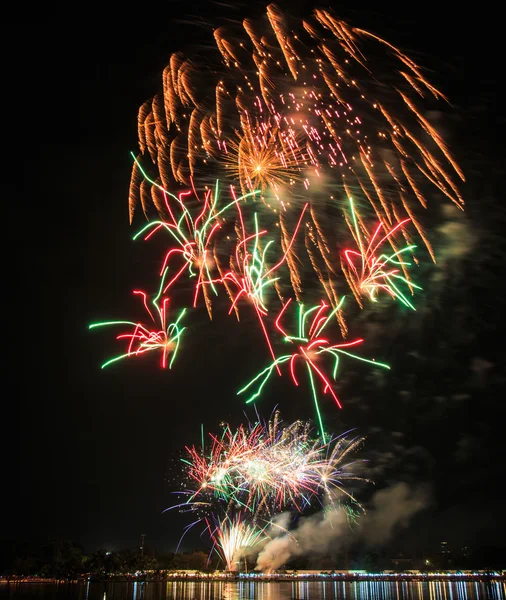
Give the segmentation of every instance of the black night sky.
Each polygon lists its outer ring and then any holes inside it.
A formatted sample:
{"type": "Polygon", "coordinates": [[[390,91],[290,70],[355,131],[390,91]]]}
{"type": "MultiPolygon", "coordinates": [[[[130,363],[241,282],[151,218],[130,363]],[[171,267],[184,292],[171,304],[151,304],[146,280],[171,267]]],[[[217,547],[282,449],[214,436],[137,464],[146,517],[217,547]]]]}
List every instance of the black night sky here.
{"type": "MultiPolygon", "coordinates": [[[[142,102],[157,93],[169,54],[212,40],[212,25],[261,13],[264,7],[256,2],[242,4],[167,2],[162,9],[140,4],[109,17],[86,5],[72,15],[45,12],[3,25],[19,46],[7,93],[12,105],[3,116],[17,143],[7,151],[21,156],[23,172],[14,184],[4,181],[3,201],[9,208],[4,263],[16,265],[4,292],[9,308],[5,315],[10,339],[4,342],[4,367],[2,471],[4,506],[0,539],[17,541],[50,536],[80,541],[86,549],[136,547],[142,533],[152,546],[173,551],[186,521],[176,514],[161,513],[172,503],[167,477],[179,449],[199,441],[201,422],[207,431],[217,431],[222,420],[236,425],[244,421],[244,405],[235,393],[247,376],[263,365],[262,343],[246,318],[238,325],[224,313],[211,322],[199,313],[172,372],[159,370],[157,359],[133,361],[103,370],[99,366],[117,351],[112,330],[88,331],[90,322],[124,317],[138,309],[130,290],[147,285],[157,274],[153,256],[131,240],[137,229],[128,224],[128,195],[132,152],[137,150],[137,111],[142,102]]],[[[429,78],[450,98],[453,107],[445,107],[441,126],[468,179],[463,188],[467,211],[435,224],[433,235],[440,259],[425,282],[417,314],[400,311],[393,326],[376,340],[375,353],[389,361],[393,370],[374,386],[361,369],[342,387],[343,410],[326,407],[327,423],[337,431],[354,428],[368,439],[361,455],[369,461],[375,492],[402,483],[415,494],[424,489],[424,508],[392,529],[388,543],[407,552],[436,546],[441,539],[456,547],[502,546],[506,537],[504,502],[506,397],[505,351],[503,342],[506,209],[504,203],[504,107],[499,97],[498,28],[486,4],[477,6],[474,13],[440,12],[440,4],[405,5],[397,10],[378,4],[374,10],[334,5],[336,14],[395,43],[428,69],[429,78]]],[[[282,381],[270,387],[258,407],[265,418],[278,403],[285,420],[313,417],[311,400],[282,381]]],[[[310,4],[290,5],[291,14],[308,14],[310,4]]]]}

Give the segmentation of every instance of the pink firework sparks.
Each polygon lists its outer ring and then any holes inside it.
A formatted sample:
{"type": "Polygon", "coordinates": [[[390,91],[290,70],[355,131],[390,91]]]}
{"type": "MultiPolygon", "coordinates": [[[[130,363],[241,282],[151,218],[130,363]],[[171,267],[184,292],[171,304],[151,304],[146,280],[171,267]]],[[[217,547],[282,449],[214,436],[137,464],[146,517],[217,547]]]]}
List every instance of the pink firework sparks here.
{"type": "Polygon", "coordinates": [[[112,363],[125,358],[142,355],[146,353],[155,351],[161,353],[161,368],[171,368],[177,354],[182,333],[186,328],[179,324],[187,310],[183,308],[174,322],[169,322],[167,318],[169,299],[165,297],[160,298],[161,292],[152,300],[153,310],[148,305],[146,293],[136,289],[133,293],[142,297],[144,306],[152,322],[156,325],[155,329],[139,322],[125,321],[111,321],[92,324],[89,328],[113,325],[129,325],[134,328],[129,332],[119,334],[115,339],[128,341],[126,352],[109,360],[102,365],[102,369],[112,363]]]}
{"type": "Polygon", "coordinates": [[[401,232],[403,227],[410,222],[409,218],[399,222],[389,230],[381,220],[372,233],[363,233],[364,228],[357,213],[352,199],[349,198],[352,222],[349,226],[359,250],[344,250],[343,272],[358,303],[362,307],[361,297],[366,294],[373,302],[377,301],[378,293],[382,290],[386,292],[394,299],[399,299],[406,307],[416,310],[400,287],[406,284],[410,290],[421,288],[406,278],[406,269],[411,263],[403,259],[404,254],[411,252],[416,246],[408,245],[397,250],[392,238],[397,233],[401,232]],[[382,246],[388,242],[393,251],[381,252],[382,246]]]}
{"type": "Polygon", "coordinates": [[[359,345],[365,340],[359,339],[349,342],[336,344],[331,342],[329,338],[323,335],[324,330],[343,303],[344,297],[338,306],[328,313],[329,305],[322,300],[320,304],[305,310],[303,305],[299,305],[298,330],[296,335],[288,335],[281,325],[281,319],[291,303],[291,299],[284,305],[277,318],[275,324],[278,331],[284,336],[284,341],[295,346],[293,353],[281,355],[256,376],[237,393],[241,394],[256,383],[256,391],[247,399],[247,403],[253,402],[261,393],[270,376],[281,364],[288,362],[292,380],[296,386],[300,384],[295,370],[299,364],[305,364],[311,386],[320,428],[320,435],[324,436],[316,383],[319,382],[323,394],[329,393],[340,409],[341,404],[332,386],[332,380],[336,380],[341,355],[345,355],[376,366],[390,369],[388,365],[376,361],[363,358],[349,352],[348,349],[359,345]],[[330,358],[333,363],[332,375],[328,376],[323,365],[322,358],[330,358]],[[313,314],[312,319],[308,320],[309,315],[313,314]]]}

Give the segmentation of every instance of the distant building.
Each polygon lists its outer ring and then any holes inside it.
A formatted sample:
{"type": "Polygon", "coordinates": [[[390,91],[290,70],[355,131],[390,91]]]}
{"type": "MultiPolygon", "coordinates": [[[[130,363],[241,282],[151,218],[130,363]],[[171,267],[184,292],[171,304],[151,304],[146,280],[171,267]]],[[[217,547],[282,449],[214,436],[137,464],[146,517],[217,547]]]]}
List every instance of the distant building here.
{"type": "Polygon", "coordinates": [[[409,570],[413,568],[413,559],[402,554],[399,554],[391,559],[391,564],[395,571],[402,571],[409,570]]]}
{"type": "Polygon", "coordinates": [[[439,568],[446,570],[450,569],[453,564],[453,560],[451,552],[447,541],[441,541],[440,544],[439,568]]]}

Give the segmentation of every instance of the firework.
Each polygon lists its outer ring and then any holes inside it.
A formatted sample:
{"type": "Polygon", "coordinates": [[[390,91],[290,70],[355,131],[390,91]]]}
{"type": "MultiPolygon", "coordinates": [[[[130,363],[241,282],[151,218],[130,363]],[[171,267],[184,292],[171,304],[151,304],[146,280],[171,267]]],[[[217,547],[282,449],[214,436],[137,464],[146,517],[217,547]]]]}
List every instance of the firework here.
{"type": "Polygon", "coordinates": [[[207,523],[209,532],[215,548],[225,564],[227,571],[237,571],[240,558],[253,549],[258,544],[268,539],[265,533],[266,525],[262,528],[248,521],[242,513],[231,515],[227,515],[213,526],[209,520],[207,523]]]}
{"type": "Polygon", "coordinates": [[[199,290],[203,290],[206,306],[210,317],[212,316],[208,285],[217,296],[217,291],[213,282],[212,275],[216,255],[213,251],[214,239],[225,224],[224,215],[231,212],[231,208],[247,198],[255,195],[255,191],[237,198],[233,187],[230,188],[232,200],[223,206],[219,206],[220,188],[217,180],[213,188],[206,186],[204,200],[200,201],[195,187],[175,195],[153,182],[153,197],[158,198],[157,203],[158,212],[164,216],[164,221],[151,221],[134,236],[134,240],[142,236],[147,240],[162,230],[169,233],[171,241],[176,245],[168,249],[162,262],[160,275],[164,274],[171,260],[178,257],[182,264],[177,271],[165,284],[163,290],[164,294],[182,275],[186,270],[190,279],[197,278],[194,290],[193,307],[197,304],[199,290]],[[188,197],[194,197],[194,203],[190,204],[188,197]],[[192,207],[196,214],[192,214],[192,207]]]}
{"type": "Polygon", "coordinates": [[[107,326],[128,325],[133,328],[130,332],[120,333],[115,339],[127,341],[127,352],[104,362],[102,369],[112,363],[128,357],[138,356],[155,351],[161,353],[161,368],[171,368],[177,354],[182,334],[186,328],[179,325],[187,309],[182,309],[174,322],[168,322],[168,314],[169,298],[161,296],[161,288],[158,294],[151,302],[152,308],[148,305],[146,292],[135,290],[134,294],[142,297],[144,308],[157,328],[153,329],[150,325],[146,325],[139,322],[125,321],[110,321],[91,324],[89,328],[93,328],[107,326]]]}
{"type": "Polygon", "coordinates": [[[247,426],[241,425],[234,432],[226,425],[221,436],[211,435],[212,444],[209,450],[193,447],[186,447],[188,458],[183,460],[191,489],[187,503],[189,507],[205,505],[240,506],[242,510],[248,510],[258,518],[262,516],[269,521],[276,512],[289,509],[301,512],[316,502],[320,505],[332,503],[337,496],[354,497],[343,487],[346,480],[360,479],[350,471],[352,463],[346,461],[363,441],[361,437],[350,437],[346,434],[325,441],[325,437],[311,437],[311,423],[298,421],[286,427],[282,425],[277,411],[268,424],[257,423],[247,426]]]}
{"type": "Polygon", "coordinates": [[[154,351],[161,354],[161,366],[172,368],[184,329],[181,323],[187,309],[168,322],[169,292],[174,298],[180,285],[191,281],[192,306],[197,307],[201,293],[211,319],[213,298],[223,286],[237,318],[250,305],[263,332],[272,361],[237,392],[250,404],[259,398],[274,371],[283,376],[283,364],[296,387],[305,379],[311,391],[319,430],[314,436],[309,423],[298,421],[284,428],[277,413],[268,423],[250,423],[233,430],[226,424],[221,435],[211,435],[211,447],[186,447],[184,500],[172,507],[199,515],[184,531],[203,523],[229,572],[236,569],[238,559],[268,539],[267,528],[281,511],[301,515],[310,507],[333,511],[339,505],[354,519],[358,504],[344,483],[362,478],[352,473],[350,457],[363,440],[344,434],[336,437],[325,433],[320,402],[327,394],[342,408],[335,388],[341,360],[351,358],[384,369],[390,366],[353,353],[365,340],[349,338],[342,308],[349,287],[361,308],[385,294],[414,310],[410,297],[419,289],[408,273],[416,246],[406,228],[410,222],[434,261],[435,256],[419,217],[433,191],[464,208],[457,181],[465,179],[441,135],[423,115],[424,96],[445,100],[414,61],[385,40],[336,18],[330,11],[317,9],[310,18],[297,22],[271,3],[258,23],[248,19],[214,31],[215,56],[208,52],[201,65],[196,51],[191,60],[174,53],[163,73],[163,90],[141,106],[138,116],[139,155],[134,157],[129,196],[130,222],[140,206],[148,222],[133,238],[148,240],[163,232],[169,241],[161,258],[158,293],[151,301],[144,291],[136,290],[151,322],[111,321],[92,324],[90,328],[122,324],[132,328],[116,337],[126,342],[126,351],[102,365],[154,351]],[[285,326],[284,319],[294,310],[295,329],[285,326]],[[230,189],[230,201],[222,202],[222,187],[230,189]],[[329,329],[337,324],[340,335],[338,342],[329,329]],[[378,224],[371,230],[368,225],[373,217],[378,224]],[[153,206],[159,217],[150,219],[153,206]]]}
{"type": "Polygon", "coordinates": [[[361,233],[364,229],[354,206],[353,200],[349,198],[352,221],[349,225],[359,251],[347,250],[343,252],[344,258],[343,271],[350,285],[352,291],[360,306],[363,307],[362,296],[367,295],[371,301],[376,301],[380,290],[385,290],[393,299],[397,298],[406,306],[414,310],[414,307],[400,287],[404,283],[410,290],[421,288],[400,274],[402,270],[405,274],[406,268],[412,264],[403,259],[404,255],[411,252],[417,246],[409,245],[398,250],[394,244],[392,237],[404,227],[411,219],[406,219],[398,223],[392,229],[387,229],[384,223],[380,221],[373,233],[361,233]],[[395,252],[388,254],[377,254],[379,248],[388,241],[395,252]]]}
{"type": "Polygon", "coordinates": [[[352,457],[365,440],[349,431],[326,439],[313,433],[312,422],[296,421],[284,427],[277,409],[268,422],[258,421],[241,425],[235,430],[223,423],[221,434],[209,434],[211,445],[186,447],[186,457],[182,459],[185,489],[175,494],[186,496],[186,500],[167,509],[196,514],[198,518],[185,527],[180,543],[189,530],[200,524],[210,537],[214,548],[223,560],[228,571],[238,570],[240,559],[256,555],[270,540],[279,536],[292,538],[295,544],[297,531],[290,530],[297,520],[288,517],[304,516],[318,507],[332,527],[332,517],[341,511],[347,521],[356,520],[358,514],[364,510],[346,484],[351,481],[369,481],[353,471],[355,465],[364,461],[352,457]]]}
{"type": "MultiPolygon", "coordinates": [[[[268,231],[259,229],[257,214],[254,215],[254,222],[255,232],[247,236],[244,226],[244,221],[241,217],[242,232],[240,239],[237,243],[235,253],[235,260],[231,266],[231,270],[222,275],[218,281],[224,284],[231,299],[231,307],[229,313],[235,310],[238,317],[238,303],[241,298],[247,299],[254,308],[264,335],[273,360],[276,359],[264,319],[268,314],[266,291],[280,279],[273,276],[286,260],[297,234],[302,218],[307,207],[307,204],[303,209],[292,237],[288,243],[285,252],[279,261],[272,266],[267,266],[267,256],[273,240],[268,241],[262,246],[261,237],[268,231]]],[[[216,283],[210,280],[209,284],[216,283]]]]}
{"type": "Polygon", "coordinates": [[[292,236],[286,243],[286,247],[280,260],[270,268],[267,264],[266,259],[269,247],[273,244],[273,240],[268,241],[262,249],[260,236],[267,234],[266,230],[260,231],[258,224],[258,215],[254,213],[254,221],[255,233],[248,236],[244,231],[236,246],[235,261],[235,268],[224,275],[220,281],[230,280],[238,290],[232,302],[232,310],[240,298],[244,296],[251,300],[257,309],[263,314],[267,314],[266,301],[264,297],[265,288],[279,279],[271,277],[281,265],[286,262],[289,253],[292,247],[306,209],[308,205],[306,204],[302,211],[292,236]],[[251,240],[253,247],[251,251],[248,250],[248,244],[251,240]]]}
{"type": "Polygon", "coordinates": [[[317,385],[318,381],[323,394],[330,394],[340,409],[341,404],[333,388],[332,380],[336,380],[340,360],[341,356],[347,356],[380,367],[390,369],[388,365],[353,354],[347,350],[363,343],[363,339],[335,344],[322,334],[337,311],[341,309],[342,302],[334,309],[329,312],[329,305],[322,300],[320,304],[306,310],[303,305],[299,305],[298,316],[298,330],[296,335],[288,335],[281,325],[281,319],[291,303],[291,298],[283,307],[278,316],[275,324],[279,332],[283,335],[284,341],[295,347],[291,353],[280,356],[258,374],[237,393],[241,394],[256,384],[256,390],[247,398],[246,403],[250,403],[259,397],[265,385],[274,371],[279,365],[288,362],[291,376],[293,382],[297,387],[299,383],[296,373],[296,366],[300,363],[305,365],[309,380],[319,424],[321,435],[325,435],[318,398],[317,385]],[[326,358],[330,358],[332,365],[332,376],[327,375],[322,364],[326,358]],[[312,314],[312,320],[307,318],[312,314]]]}
{"type": "Polygon", "coordinates": [[[424,97],[447,100],[425,77],[420,66],[396,47],[377,36],[338,19],[328,10],[315,10],[312,17],[298,21],[285,14],[274,4],[269,4],[264,17],[214,30],[215,55],[207,51],[204,62],[175,53],[163,73],[163,90],[140,108],[138,123],[140,154],[134,165],[130,193],[131,216],[139,201],[145,211],[153,185],[168,188],[207,178],[210,170],[239,183],[243,193],[260,192],[259,197],[275,214],[282,231],[309,190],[312,194],[306,220],[306,258],[300,253],[286,257],[293,289],[299,303],[306,283],[301,266],[308,262],[316,273],[333,308],[339,303],[339,266],[333,258],[333,246],[343,237],[328,212],[339,211],[351,195],[369,206],[386,228],[410,218],[434,259],[432,248],[417,216],[419,206],[426,207],[429,189],[436,190],[462,209],[463,203],[456,181],[465,179],[440,133],[422,114],[424,97]],[[141,164],[154,175],[147,180],[141,164]]]}

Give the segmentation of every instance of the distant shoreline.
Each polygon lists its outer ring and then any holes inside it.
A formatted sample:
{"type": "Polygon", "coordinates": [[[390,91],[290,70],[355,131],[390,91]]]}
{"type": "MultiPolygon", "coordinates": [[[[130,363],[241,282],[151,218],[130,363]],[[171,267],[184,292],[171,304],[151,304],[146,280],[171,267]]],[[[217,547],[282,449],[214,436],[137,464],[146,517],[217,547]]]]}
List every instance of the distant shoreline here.
{"type": "Polygon", "coordinates": [[[133,576],[114,576],[99,578],[94,576],[71,579],[61,579],[30,577],[0,577],[0,584],[40,583],[45,584],[78,583],[133,583],[137,582],[150,583],[179,582],[231,582],[244,583],[248,582],[257,583],[304,582],[343,582],[347,583],[360,582],[455,582],[459,581],[470,582],[506,582],[506,571],[500,571],[473,573],[404,573],[392,573],[384,574],[362,573],[310,574],[250,574],[193,574],[189,575],[175,574],[169,574],[161,576],[152,574],[133,576]]]}

